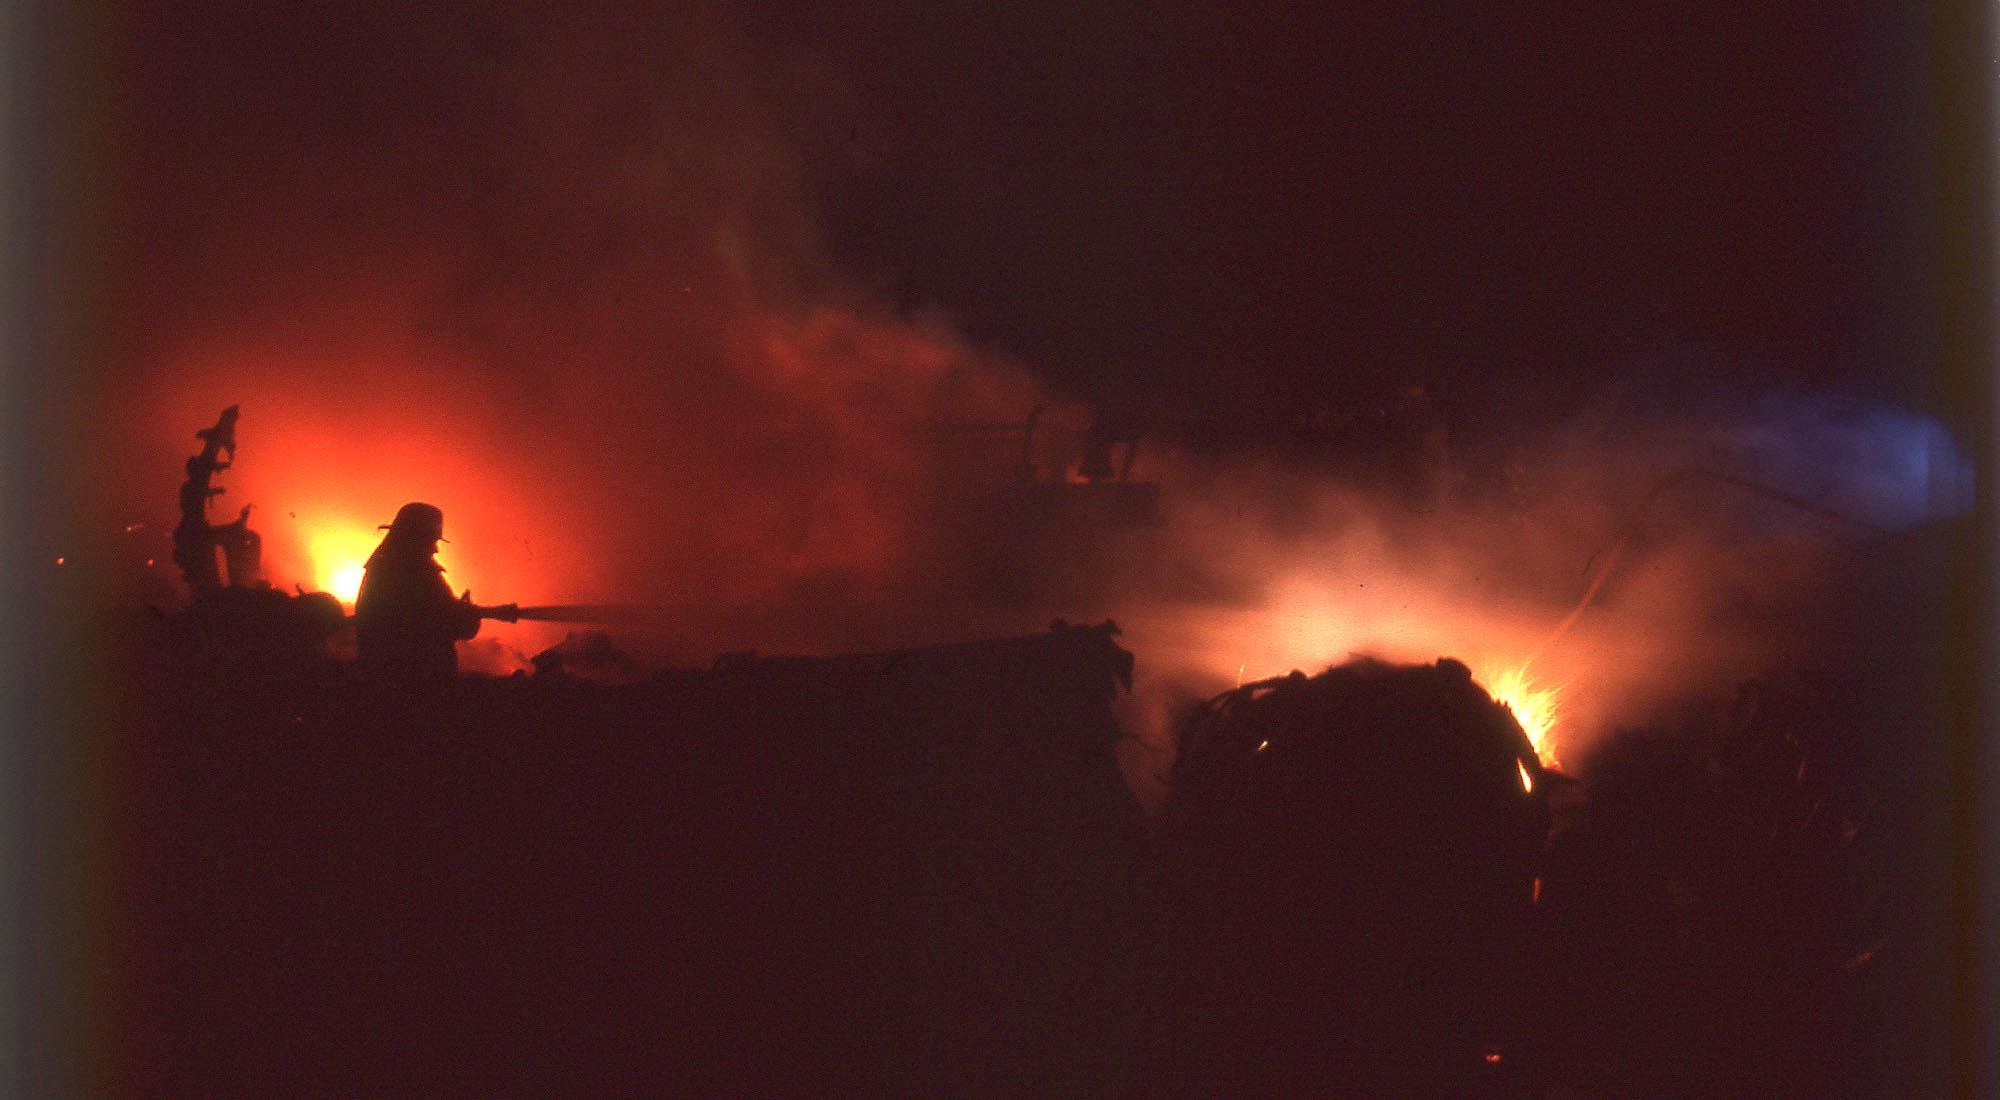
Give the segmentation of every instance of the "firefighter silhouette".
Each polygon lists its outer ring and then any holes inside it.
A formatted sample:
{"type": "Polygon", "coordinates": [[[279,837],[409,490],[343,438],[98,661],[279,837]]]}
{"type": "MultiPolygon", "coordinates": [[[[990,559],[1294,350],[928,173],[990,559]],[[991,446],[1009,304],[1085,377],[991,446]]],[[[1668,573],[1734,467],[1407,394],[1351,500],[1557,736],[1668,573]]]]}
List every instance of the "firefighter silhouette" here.
{"type": "Polygon", "coordinates": [[[456,642],[476,636],[483,610],[466,599],[455,598],[435,557],[443,537],[443,512],[429,503],[411,502],[400,507],[380,545],[368,559],[355,606],[356,640],[359,661],[365,666],[401,677],[429,679],[450,677],[457,669],[456,642]]]}

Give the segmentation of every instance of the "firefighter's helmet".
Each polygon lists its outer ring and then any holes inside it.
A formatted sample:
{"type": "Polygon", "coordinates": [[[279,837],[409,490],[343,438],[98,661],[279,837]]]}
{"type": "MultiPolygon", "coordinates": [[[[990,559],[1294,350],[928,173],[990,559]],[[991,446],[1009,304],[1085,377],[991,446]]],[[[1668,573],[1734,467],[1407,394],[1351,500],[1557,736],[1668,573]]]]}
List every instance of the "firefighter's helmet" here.
{"type": "Polygon", "coordinates": [[[423,537],[443,542],[448,541],[443,538],[443,513],[437,506],[422,502],[409,502],[399,509],[391,524],[383,525],[379,529],[413,537],[423,537]]]}

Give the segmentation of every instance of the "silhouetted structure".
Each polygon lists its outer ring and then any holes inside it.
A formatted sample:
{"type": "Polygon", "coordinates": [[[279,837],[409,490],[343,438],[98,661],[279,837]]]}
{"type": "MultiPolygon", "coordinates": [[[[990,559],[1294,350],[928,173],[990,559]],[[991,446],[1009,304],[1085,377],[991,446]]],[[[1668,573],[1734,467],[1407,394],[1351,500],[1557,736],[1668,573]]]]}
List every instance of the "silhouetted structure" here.
{"type": "Polygon", "coordinates": [[[210,484],[213,473],[230,468],[236,446],[234,435],[239,406],[226,407],[213,427],[198,430],[195,434],[204,443],[202,451],[186,461],[186,478],[179,492],[180,519],[173,532],[174,558],[185,580],[197,598],[212,595],[226,587],[249,588],[261,583],[261,538],[246,526],[251,506],[245,504],[234,524],[210,525],[205,517],[209,500],[227,490],[210,484]],[[228,458],[217,457],[226,451],[228,458]]]}
{"type": "Polygon", "coordinates": [[[366,563],[364,577],[355,603],[356,638],[360,663],[376,672],[417,680],[446,678],[457,670],[456,642],[476,636],[481,618],[509,618],[514,609],[511,605],[487,608],[453,596],[435,556],[443,536],[443,514],[439,508],[421,501],[402,505],[391,524],[383,526],[388,533],[366,563]]]}
{"type": "Polygon", "coordinates": [[[1487,697],[1456,660],[1408,668],[1361,660],[1308,679],[1302,674],[1246,686],[1207,703],[1186,724],[1162,838],[1163,948],[1158,960],[1160,1013],[1152,1031],[1151,1094],[1164,1097],[1524,1096],[1534,1052],[1529,937],[1537,861],[1547,832],[1546,788],[1532,746],[1507,710],[1487,697]]]}

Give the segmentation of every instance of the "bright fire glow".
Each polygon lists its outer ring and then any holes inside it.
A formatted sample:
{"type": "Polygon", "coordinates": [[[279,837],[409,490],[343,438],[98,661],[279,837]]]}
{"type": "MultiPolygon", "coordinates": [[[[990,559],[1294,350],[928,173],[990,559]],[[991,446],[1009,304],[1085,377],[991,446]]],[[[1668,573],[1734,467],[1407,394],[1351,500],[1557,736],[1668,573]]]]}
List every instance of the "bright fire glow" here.
{"type": "MultiPolygon", "coordinates": [[[[1574,649],[1546,663],[1547,681],[1532,680],[1523,657],[1545,637],[1546,623],[1539,618],[1492,612],[1443,599],[1415,585],[1374,585],[1333,592],[1320,581],[1291,578],[1274,585],[1269,601],[1258,607],[1199,612],[1150,624],[1141,619],[1140,631],[1170,639],[1163,649],[1173,653],[1173,640],[1184,639],[1179,653],[1166,659],[1206,669],[1218,690],[1233,680],[1238,686],[1298,669],[1313,673],[1356,654],[1421,665],[1449,654],[1470,666],[1475,681],[1517,719],[1543,767],[1558,768],[1559,719],[1565,730],[1585,711],[1570,711],[1566,684],[1580,674],[1574,649]]],[[[1535,783],[1531,773],[1523,778],[1524,788],[1535,783]]]]}
{"type": "Polygon", "coordinates": [[[314,586],[337,597],[342,603],[351,607],[358,593],[366,560],[379,542],[381,535],[368,525],[354,521],[335,521],[307,529],[305,540],[305,551],[309,561],[314,586]]]}
{"type": "MultiPolygon", "coordinates": [[[[254,505],[249,525],[261,536],[263,575],[277,591],[326,592],[352,611],[365,563],[383,538],[382,528],[406,501],[425,500],[444,510],[446,544],[437,558],[454,593],[469,589],[478,603],[599,602],[609,595],[577,532],[597,532],[571,512],[570,497],[538,492],[546,461],[514,431],[499,437],[464,402],[441,395],[332,384],[358,371],[386,372],[345,358],[339,365],[300,366],[281,359],[270,369],[225,371],[197,386],[210,368],[192,363],[176,384],[186,390],[161,395],[156,419],[159,453],[185,456],[184,437],[192,426],[213,423],[219,393],[242,404],[238,462],[220,478],[228,495],[210,511],[212,521],[232,519],[241,505],[254,505]],[[308,396],[290,381],[296,369],[328,378],[308,396]]],[[[560,624],[488,622],[460,653],[460,668],[472,672],[503,675],[524,665],[526,655],[560,641],[566,628],[560,624]]],[[[140,487],[139,493],[171,501],[172,480],[163,475],[164,486],[140,487]]],[[[422,375],[413,369],[397,372],[398,378],[422,375]]],[[[245,361],[221,356],[237,368],[245,361]]]]}
{"type": "Polygon", "coordinates": [[[340,599],[342,603],[350,606],[356,601],[365,570],[361,564],[346,564],[334,568],[329,575],[324,589],[340,599]]]}
{"type": "MultiPolygon", "coordinates": [[[[1540,688],[1529,679],[1524,668],[1513,668],[1482,680],[1490,695],[1509,709],[1520,724],[1544,766],[1557,766],[1552,733],[1558,716],[1560,687],[1540,688]]],[[[1524,784],[1529,782],[1523,767],[1524,784]]]]}

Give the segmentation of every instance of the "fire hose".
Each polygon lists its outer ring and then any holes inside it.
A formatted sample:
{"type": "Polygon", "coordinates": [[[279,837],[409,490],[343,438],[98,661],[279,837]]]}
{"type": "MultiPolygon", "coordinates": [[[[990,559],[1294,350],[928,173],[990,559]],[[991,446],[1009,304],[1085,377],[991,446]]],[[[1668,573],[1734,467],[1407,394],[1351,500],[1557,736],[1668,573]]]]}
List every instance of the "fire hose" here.
{"type": "Polygon", "coordinates": [[[481,617],[505,622],[526,621],[585,623],[612,625],[643,625],[658,624],[671,617],[671,609],[658,605],[623,603],[601,603],[595,604],[537,605],[523,607],[512,604],[478,607],[481,617]]]}

